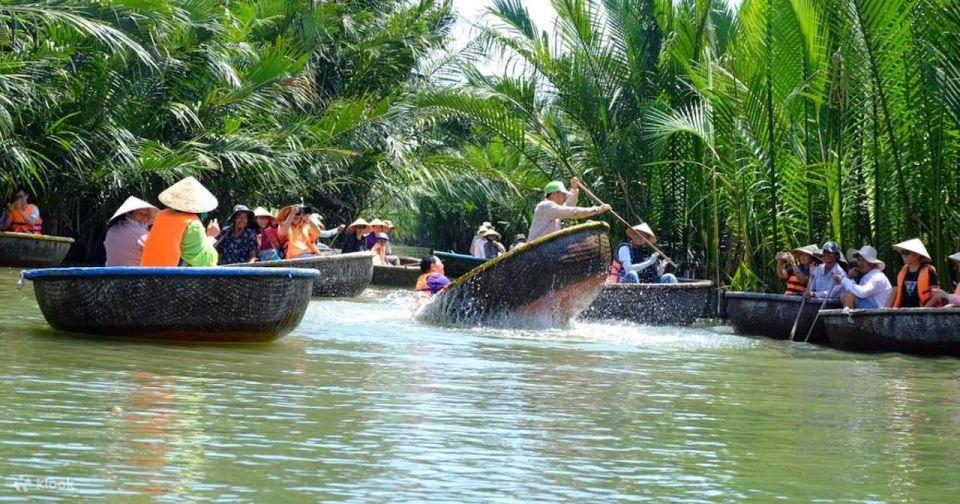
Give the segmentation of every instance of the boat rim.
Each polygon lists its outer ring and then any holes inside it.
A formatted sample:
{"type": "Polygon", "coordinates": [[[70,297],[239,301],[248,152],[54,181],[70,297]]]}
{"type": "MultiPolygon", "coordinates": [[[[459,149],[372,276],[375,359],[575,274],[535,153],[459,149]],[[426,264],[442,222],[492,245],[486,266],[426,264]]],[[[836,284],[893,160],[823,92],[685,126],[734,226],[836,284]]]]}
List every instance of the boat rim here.
{"type": "Polygon", "coordinates": [[[235,263],[225,266],[229,267],[269,266],[275,268],[283,268],[283,266],[273,266],[278,264],[283,265],[311,264],[317,262],[331,262],[351,260],[365,258],[371,259],[376,255],[372,252],[368,251],[361,251],[363,252],[338,253],[308,257],[284,259],[273,261],[260,261],[252,263],[235,263]]]}
{"type": "Polygon", "coordinates": [[[22,270],[21,277],[28,280],[71,278],[143,277],[274,277],[285,276],[291,278],[316,278],[320,276],[320,272],[314,269],[296,268],[260,268],[223,267],[88,267],[32,269],[22,270]]]}
{"type": "Polygon", "coordinates": [[[619,289],[624,290],[660,288],[672,290],[687,290],[713,287],[713,281],[705,279],[687,279],[679,278],[679,283],[674,284],[660,283],[610,283],[604,284],[604,289],[619,289]]]}
{"type": "MultiPolygon", "coordinates": [[[[801,303],[805,297],[797,295],[793,296],[775,293],[764,293],[740,291],[728,291],[724,293],[724,297],[731,297],[737,299],[762,300],[773,301],[785,301],[795,303],[801,303]]],[[[818,298],[818,301],[822,302],[822,298],[818,298]]]]}
{"type": "Polygon", "coordinates": [[[952,307],[950,308],[886,308],[864,309],[827,309],[820,311],[820,317],[833,317],[846,316],[869,317],[878,317],[890,315],[931,315],[935,316],[944,315],[956,315],[960,314],[960,307],[952,307]]]}
{"type": "Polygon", "coordinates": [[[71,244],[75,242],[74,238],[49,235],[27,233],[9,232],[0,232],[0,238],[6,237],[8,238],[27,239],[39,241],[47,241],[65,243],[69,243],[71,244]]]}

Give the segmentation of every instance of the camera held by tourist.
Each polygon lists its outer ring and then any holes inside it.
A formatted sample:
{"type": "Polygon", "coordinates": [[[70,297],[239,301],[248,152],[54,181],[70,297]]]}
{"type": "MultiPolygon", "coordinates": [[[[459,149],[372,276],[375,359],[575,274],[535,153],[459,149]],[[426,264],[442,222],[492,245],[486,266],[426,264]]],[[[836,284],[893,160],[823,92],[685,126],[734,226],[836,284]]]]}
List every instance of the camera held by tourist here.
{"type": "Polygon", "coordinates": [[[303,258],[317,256],[321,253],[315,244],[320,235],[320,228],[308,217],[313,213],[313,209],[305,205],[300,204],[289,206],[281,210],[277,217],[281,223],[278,232],[281,242],[285,242],[285,259],[303,258]]]}
{"type": "Polygon", "coordinates": [[[167,207],[157,215],[145,242],[140,266],[175,267],[181,264],[189,266],[215,266],[218,261],[218,253],[214,245],[221,230],[216,219],[212,219],[205,229],[201,221],[201,215],[216,209],[218,205],[216,197],[211,193],[194,177],[188,176],[159,194],[158,199],[167,207]]]}
{"type": "Polygon", "coordinates": [[[161,212],[158,208],[134,196],[129,196],[108,221],[108,227],[104,242],[106,257],[105,266],[140,266],[146,239],[155,218],[161,212]]]}
{"type": "Polygon", "coordinates": [[[819,263],[821,251],[817,245],[813,244],[802,247],[796,248],[791,252],[781,252],[777,254],[777,274],[780,279],[785,281],[786,287],[785,295],[803,295],[807,288],[812,267],[819,263]]]}

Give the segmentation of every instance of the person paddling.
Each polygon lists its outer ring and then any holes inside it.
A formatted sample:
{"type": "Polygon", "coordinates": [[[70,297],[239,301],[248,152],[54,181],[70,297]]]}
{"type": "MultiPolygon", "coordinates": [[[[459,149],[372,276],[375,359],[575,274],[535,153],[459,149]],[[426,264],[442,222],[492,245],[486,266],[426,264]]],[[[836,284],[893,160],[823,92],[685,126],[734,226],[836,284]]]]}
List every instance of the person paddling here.
{"type": "Polygon", "coordinates": [[[782,252],[776,255],[778,277],[785,281],[786,285],[785,295],[803,295],[806,290],[811,272],[811,268],[820,262],[819,256],[821,252],[817,245],[813,244],[793,249],[792,254],[788,252],[782,252]]]}
{"type": "Polygon", "coordinates": [[[572,219],[579,219],[598,215],[611,210],[610,205],[606,204],[590,207],[580,207],[576,206],[579,196],[580,183],[578,177],[572,177],[571,182],[571,190],[568,192],[561,181],[552,181],[544,187],[544,198],[535,208],[531,226],[527,235],[528,241],[533,241],[542,236],[561,230],[561,220],[572,219]]]}
{"type": "Polygon", "coordinates": [[[839,264],[840,254],[840,249],[838,244],[833,241],[826,241],[822,248],[822,263],[813,268],[807,289],[803,295],[807,298],[827,298],[834,299],[838,298],[842,289],[837,283],[835,277],[838,275],[845,278],[846,275],[843,269],[839,264]]]}
{"type": "Polygon", "coordinates": [[[141,266],[158,267],[175,267],[181,264],[188,266],[216,266],[218,259],[218,254],[214,246],[216,236],[221,232],[216,219],[211,220],[205,230],[200,215],[215,210],[219,204],[216,197],[211,193],[194,177],[188,176],[159,194],[158,198],[167,208],[158,214],[145,241],[141,266]]]}
{"type": "Polygon", "coordinates": [[[104,245],[106,256],[105,266],[137,266],[141,264],[144,246],[150,227],[160,210],[154,206],[134,196],[129,196],[109,220],[104,245]]]}
{"type": "Polygon", "coordinates": [[[858,249],[847,250],[847,259],[856,266],[850,269],[846,278],[835,276],[835,282],[843,286],[844,291],[841,295],[841,302],[845,308],[872,309],[884,307],[892,287],[889,280],[883,273],[885,262],[877,258],[877,250],[868,244],[858,249]]]}
{"type": "MultiPolygon", "coordinates": [[[[932,294],[943,303],[945,303],[945,307],[960,307],[960,282],[958,282],[955,289],[954,293],[950,294],[942,290],[938,287],[932,288],[932,294]]],[[[955,264],[958,271],[960,271],[960,251],[948,257],[955,264]]]]}
{"type": "Polygon", "coordinates": [[[939,279],[935,268],[931,265],[932,259],[925,246],[920,240],[915,238],[896,244],[893,248],[900,254],[904,264],[897,277],[896,288],[889,294],[887,306],[893,308],[929,307],[935,305],[939,300],[933,296],[932,290],[939,287],[939,279]]]}
{"type": "Polygon", "coordinates": [[[665,262],[660,252],[649,253],[647,248],[656,244],[657,238],[648,224],[644,223],[627,229],[627,236],[629,240],[618,245],[612,266],[609,283],[649,283],[675,284],[679,281],[674,274],[665,273],[665,262]]]}

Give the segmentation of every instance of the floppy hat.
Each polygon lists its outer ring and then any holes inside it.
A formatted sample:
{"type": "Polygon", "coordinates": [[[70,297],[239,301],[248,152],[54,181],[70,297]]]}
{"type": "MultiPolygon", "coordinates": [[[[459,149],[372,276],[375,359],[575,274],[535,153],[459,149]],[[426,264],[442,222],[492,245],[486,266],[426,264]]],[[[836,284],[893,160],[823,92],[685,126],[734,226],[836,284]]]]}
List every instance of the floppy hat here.
{"type": "Polygon", "coordinates": [[[489,226],[483,225],[481,225],[478,229],[476,233],[477,234],[482,236],[489,228],[489,226]]]}
{"type": "Polygon", "coordinates": [[[289,205],[279,210],[276,215],[276,220],[280,222],[286,221],[289,216],[301,205],[297,204],[289,205]]]}
{"type": "Polygon", "coordinates": [[[491,228],[493,227],[492,223],[488,221],[484,221],[480,227],[491,228]]]}
{"type": "Polygon", "coordinates": [[[489,228],[483,233],[483,237],[494,236],[500,237],[501,236],[495,229],[491,228],[489,228]]]}
{"type": "Polygon", "coordinates": [[[233,220],[237,214],[242,213],[246,213],[248,218],[247,227],[252,229],[256,232],[259,232],[259,225],[256,220],[254,212],[244,205],[236,205],[233,210],[233,211],[228,219],[232,226],[233,220]]]}
{"type": "Polygon", "coordinates": [[[144,209],[149,209],[151,213],[151,217],[155,217],[160,211],[157,207],[134,196],[129,196],[108,221],[109,224],[121,216],[133,211],[144,209]]]}
{"type": "Polygon", "coordinates": [[[915,238],[894,245],[893,247],[897,252],[909,251],[917,254],[928,262],[933,261],[931,257],[923,243],[919,239],[915,238]]]}
{"type": "Polygon", "coordinates": [[[189,213],[203,213],[210,212],[218,207],[218,199],[193,176],[188,176],[161,192],[158,197],[159,201],[168,207],[178,211],[189,213]]]}
{"type": "Polygon", "coordinates": [[[849,249],[847,252],[847,258],[852,263],[856,262],[857,259],[861,257],[866,261],[877,266],[877,268],[881,271],[885,269],[885,262],[877,258],[877,250],[873,247],[869,245],[865,245],[860,249],[849,249]]]}
{"type": "MultiPolygon", "coordinates": [[[[631,229],[637,232],[642,233],[647,236],[647,241],[654,245],[657,241],[657,238],[652,229],[647,223],[643,223],[632,227],[631,229]]],[[[629,237],[629,231],[628,234],[629,237]]]]}
{"type": "Polygon", "coordinates": [[[347,227],[346,232],[351,233],[354,228],[359,227],[365,227],[369,226],[369,223],[363,219],[362,218],[358,218],[352,223],[347,227]]]}
{"type": "Polygon", "coordinates": [[[550,181],[544,188],[544,195],[546,196],[556,192],[561,192],[568,195],[568,192],[564,185],[562,181],[550,181]]]}
{"type": "Polygon", "coordinates": [[[958,262],[960,262],[960,252],[959,252],[947,257],[949,258],[948,259],[958,262]]]}
{"type": "Polygon", "coordinates": [[[819,247],[815,244],[811,244],[793,249],[793,253],[799,253],[806,254],[812,257],[816,262],[823,262],[820,256],[822,252],[819,247]]]}
{"type": "Polygon", "coordinates": [[[263,207],[257,207],[254,211],[254,217],[268,217],[271,219],[276,219],[275,215],[263,207]]]}

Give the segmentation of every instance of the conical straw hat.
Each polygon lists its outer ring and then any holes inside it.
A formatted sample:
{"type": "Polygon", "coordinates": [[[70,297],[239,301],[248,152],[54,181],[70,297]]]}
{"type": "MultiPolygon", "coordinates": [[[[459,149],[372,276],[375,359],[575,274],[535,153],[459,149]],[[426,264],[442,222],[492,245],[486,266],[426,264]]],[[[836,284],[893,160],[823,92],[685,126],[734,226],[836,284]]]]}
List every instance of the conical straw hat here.
{"type": "Polygon", "coordinates": [[[218,204],[217,198],[204,187],[198,180],[191,176],[188,176],[160,193],[158,197],[159,201],[168,207],[178,211],[190,213],[204,213],[209,212],[217,208],[218,204]]]}
{"type": "Polygon", "coordinates": [[[958,262],[960,262],[960,252],[958,252],[948,257],[948,259],[958,262]]]}
{"type": "Polygon", "coordinates": [[[369,223],[363,219],[362,218],[358,218],[352,223],[347,227],[346,232],[349,233],[353,231],[355,227],[365,226],[363,227],[369,226],[369,223]]]}
{"type": "Polygon", "coordinates": [[[647,235],[647,239],[651,244],[655,244],[657,242],[657,238],[652,229],[647,223],[643,223],[632,227],[633,230],[647,235]]]}
{"type": "Polygon", "coordinates": [[[897,251],[906,251],[913,252],[919,255],[927,261],[932,261],[931,257],[923,243],[919,239],[915,238],[897,244],[892,247],[897,251]]]}
{"type": "Polygon", "coordinates": [[[161,211],[153,205],[134,196],[130,196],[125,201],[117,210],[108,221],[108,223],[112,222],[119,217],[133,211],[143,209],[149,209],[153,218],[161,211]]]}
{"type": "Polygon", "coordinates": [[[375,218],[371,221],[370,221],[368,225],[372,227],[373,226],[386,226],[386,223],[378,218],[375,218]]]}

